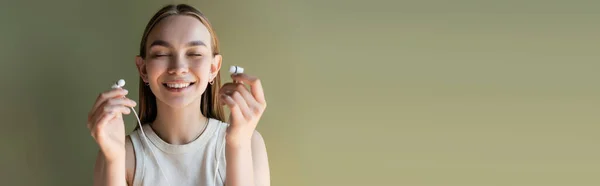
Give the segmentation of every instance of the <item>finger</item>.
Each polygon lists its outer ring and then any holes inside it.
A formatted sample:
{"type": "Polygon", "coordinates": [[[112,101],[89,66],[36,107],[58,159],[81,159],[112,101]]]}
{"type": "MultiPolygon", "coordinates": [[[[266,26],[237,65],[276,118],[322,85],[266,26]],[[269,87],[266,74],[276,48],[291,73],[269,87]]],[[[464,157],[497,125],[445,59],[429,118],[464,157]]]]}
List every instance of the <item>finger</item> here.
{"type": "Polygon", "coordinates": [[[262,85],[260,81],[257,77],[249,75],[243,73],[240,73],[236,74],[232,74],[231,76],[234,81],[238,81],[249,85],[253,96],[259,103],[264,104],[266,103],[265,99],[262,85]]]}
{"type": "Polygon", "coordinates": [[[125,89],[119,88],[115,88],[117,89],[112,89],[108,91],[102,93],[97,97],[96,101],[91,110],[92,113],[102,104],[107,100],[111,98],[117,97],[124,96],[128,94],[128,91],[125,89]]]}
{"type": "Polygon", "coordinates": [[[95,125],[99,124],[97,123],[100,117],[101,117],[106,113],[127,114],[126,115],[130,113],[130,109],[127,107],[120,105],[108,105],[104,106],[100,109],[98,109],[92,118],[92,121],[97,121],[91,125],[97,124],[95,125]]]}
{"type": "MultiPolygon", "coordinates": [[[[109,106],[123,106],[132,107],[136,106],[136,102],[128,98],[124,97],[122,98],[112,98],[107,101],[105,101],[98,106],[98,108],[105,108],[109,106]]],[[[90,118],[90,121],[95,121],[94,117],[95,118],[96,118],[106,111],[105,109],[96,109],[90,118]]]]}
{"type": "MultiPolygon", "coordinates": [[[[226,83],[219,92],[222,94],[228,95],[232,97],[233,99],[233,93],[235,92],[239,92],[246,102],[248,104],[246,104],[250,111],[251,111],[255,114],[257,114],[261,113],[264,108],[263,104],[258,103],[255,98],[251,94],[246,86],[240,83],[226,83]]],[[[245,108],[240,107],[246,116],[246,112],[248,111],[243,109],[245,108]]],[[[223,106],[226,103],[222,102],[221,102],[223,106]]]]}
{"type": "Polygon", "coordinates": [[[126,107],[127,106],[117,105],[109,105],[105,107],[104,108],[104,112],[114,112],[124,114],[126,115],[130,113],[131,112],[130,108],[126,107]]]}
{"type": "Polygon", "coordinates": [[[262,108],[262,104],[258,103],[257,101],[243,84],[237,84],[237,86],[236,91],[239,92],[246,102],[248,106],[248,107],[253,113],[257,114],[261,112],[263,107],[262,108]]]}
{"type": "Polygon", "coordinates": [[[239,119],[243,118],[243,114],[242,114],[240,109],[236,102],[234,101],[232,97],[228,96],[229,95],[222,94],[220,97],[230,109],[233,119],[239,119]]]}
{"type": "Polygon", "coordinates": [[[241,83],[233,83],[229,82],[231,83],[226,83],[224,84],[219,92],[220,93],[226,94],[230,96],[232,96],[233,92],[237,92],[235,91],[239,91],[249,104],[249,105],[258,104],[257,100],[253,96],[245,85],[241,83]]]}
{"type": "Polygon", "coordinates": [[[235,102],[236,102],[243,115],[247,120],[251,120],[254,116],[253,112],[250,109],[246,101],[241,94],[237,91],[235,92],[234,92],[232,97],[235,102]]]}
{"type": "Polygon", "coordinates": [[[112,116],[108,119],[111,119],[117,117],[122,117],[123,114],[127,115],[128,114],[131,112],[128,107],[117,105],[113,105],[111,106],[106,106],[101,114],[99,114],[98,118],[94,119],[98,122],[95,124],[100,126],[95,127],[97,128],[102,126],[99,125],[104,125],[106,123],[101,123],[101,120],[106,116],[112,116]]]}
{"type": "Polygon", "coordinates": [[[254,97],[249,91],[247,87],[243,84],[239,83],[225,83],[219,92],[227,95],[232,96],[233,92],[237,92],[236,91],[240,92],[244,98],[249,104],[250,105],[258,103],[254,97]]]}
{"type": "Polygon", "coordinates": [[[232,83],[231,82],[227,83],[223,84],[223,85],[219,91],[219,93],[225,94],[231,96],[232,96],[233,92],[236,91],[237,87],[237,85],[240,83],[232,83]]]}
{"type": "Polygon", "coordinates": [[[120,97],[122,98],[113,98],[106,101],[106,105],[120,105],[128,107],[135,107],[137,103],[134,101],[130,99],[125,97],[120,97]]]}
{"type": "Polygon", "coordinates": [[[93,126],[91,131],[93,136],[96,137],[99,130],[100,132],[102,129],[106,124],[109,121],[115,117],[116,117],[116,113],[112,113],[104,113],[99,117],[95,120],[96,126],[93,126]]]}

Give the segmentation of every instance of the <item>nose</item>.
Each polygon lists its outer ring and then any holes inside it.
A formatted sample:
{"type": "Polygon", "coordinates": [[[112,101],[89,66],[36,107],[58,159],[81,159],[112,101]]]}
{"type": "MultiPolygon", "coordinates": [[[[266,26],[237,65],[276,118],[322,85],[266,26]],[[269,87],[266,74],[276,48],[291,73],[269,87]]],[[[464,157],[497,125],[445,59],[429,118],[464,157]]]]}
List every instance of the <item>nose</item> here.
{"type": "Polygon", "coordinates": [[[188,64],[187,60],[183,57],[178,55],[178,56],[173,58],[169,66],[168,73],[171,74],[175,74],[179,75],[180,74],[184,74],[188,72],[188,64]]]}

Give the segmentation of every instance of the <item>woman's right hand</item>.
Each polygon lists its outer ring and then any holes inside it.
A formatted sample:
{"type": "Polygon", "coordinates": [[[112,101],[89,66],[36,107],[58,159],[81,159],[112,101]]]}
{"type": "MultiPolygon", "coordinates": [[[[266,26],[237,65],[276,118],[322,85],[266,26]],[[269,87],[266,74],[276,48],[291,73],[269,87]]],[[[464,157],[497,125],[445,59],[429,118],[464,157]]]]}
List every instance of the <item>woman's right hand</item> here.
{"type": "Polygon", "coordinates": [[[88,115],[88,119],[87,126],[96,142],[99,146],[101,151],[105,157],[107,161],[117,160],[119,158],[125,158],[125,128],[122,114],[130,114],[131,111],[129,107],[136,107],[136,102],[124,96],[128,94],[127,90],[120,88],[115,88],[100,94],[97,99],[88,115]]]}

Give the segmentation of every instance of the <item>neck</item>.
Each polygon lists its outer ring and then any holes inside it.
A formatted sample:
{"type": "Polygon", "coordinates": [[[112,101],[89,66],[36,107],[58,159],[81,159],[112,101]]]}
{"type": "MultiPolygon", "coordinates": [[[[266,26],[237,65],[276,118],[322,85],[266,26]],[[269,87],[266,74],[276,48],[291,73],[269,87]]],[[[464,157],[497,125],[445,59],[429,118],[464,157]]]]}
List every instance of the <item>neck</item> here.
{"type": "Polygon", "coordinates": [[[152,124],[152,128],[159,137],[169,144],[186,144],[196,139],[203,131],[206,126],[208,119],[201,113],[200,106],[200,99],[186,106],[179,108],[174,108],[162,102],[157,99],[157,114],[156,119],[152,124]]]}

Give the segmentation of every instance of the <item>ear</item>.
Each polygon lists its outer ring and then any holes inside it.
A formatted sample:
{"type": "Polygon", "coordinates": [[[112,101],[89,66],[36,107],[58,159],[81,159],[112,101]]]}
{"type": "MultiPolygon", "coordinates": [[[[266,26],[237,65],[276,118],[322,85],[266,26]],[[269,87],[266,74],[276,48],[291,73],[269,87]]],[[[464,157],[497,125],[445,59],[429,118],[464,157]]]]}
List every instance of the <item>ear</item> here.
{"type": "Polygon", "coordinates": [[[210,78],[212,78],[209,80],[213,80],[217,75],[221,67],[222,61],[222,55],[218,54],[216,54],[213,58],[213,60],[211,64],[211,74],[212,74],[210,78]]]}
{"type": "Polygon", "coordinates": [[[139,55],[135,57],[135,60],[136,66],[138,70],[140,76],[143,80],[143,81],[147,83],[148,81],[146,67],[145,60],[139,55]]]}

